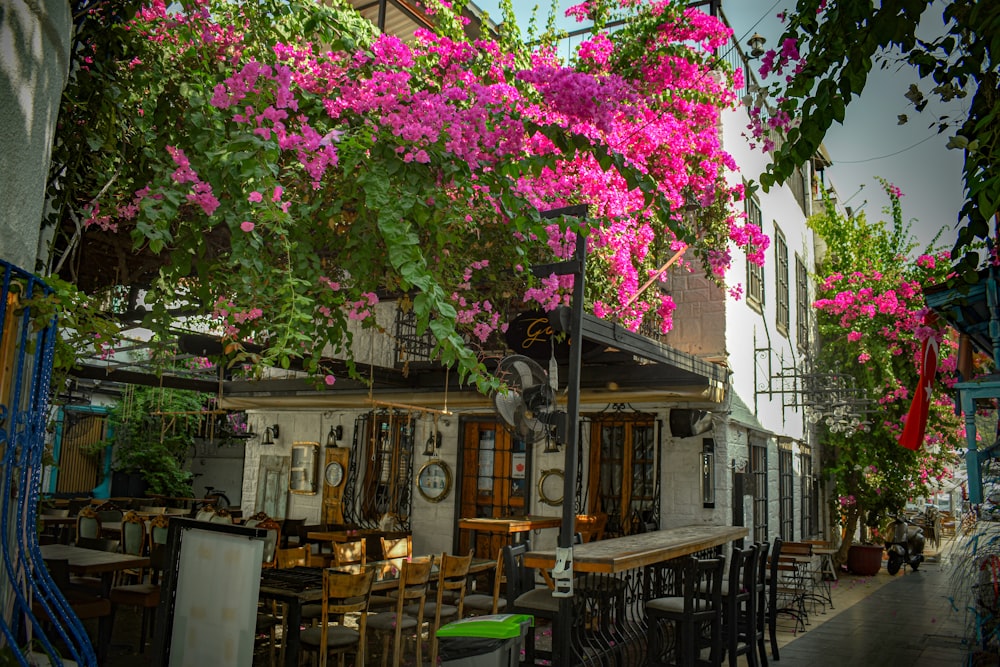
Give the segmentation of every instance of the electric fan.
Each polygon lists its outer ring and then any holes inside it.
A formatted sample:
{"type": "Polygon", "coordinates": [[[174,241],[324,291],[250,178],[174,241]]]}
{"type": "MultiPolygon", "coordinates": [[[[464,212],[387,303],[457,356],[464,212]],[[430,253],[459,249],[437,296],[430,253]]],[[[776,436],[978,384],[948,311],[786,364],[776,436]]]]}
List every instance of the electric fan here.
{"type": "Polygon", "coordinates": [[[557,426],[562,413],[555,411],[555,396],[546,373],[537,362],[523,355],[512,355],[500,360],[497,371],[497,376],[506,386],[506,391],[496,392],[493,397],[494,406],[498,415],[513,436],[530,444],[558,434],[553,434],[553,426],[557,426]]]}

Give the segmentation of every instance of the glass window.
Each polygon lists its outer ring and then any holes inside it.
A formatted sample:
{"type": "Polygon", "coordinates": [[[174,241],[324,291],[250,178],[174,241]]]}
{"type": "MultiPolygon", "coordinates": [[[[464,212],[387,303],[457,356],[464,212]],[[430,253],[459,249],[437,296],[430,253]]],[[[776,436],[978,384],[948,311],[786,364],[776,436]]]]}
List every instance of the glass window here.
{"type": "Polygon", "coordinates": [[[590,454],[584,506],[588,514],[608,514],[605,536],[609,537],[640,532],[650,524],[658,525],[659,514],[658,433],[655,422],[649,415],[641,414],[632,415],[624,414],[595,419],[590,427],[590,454]]]}

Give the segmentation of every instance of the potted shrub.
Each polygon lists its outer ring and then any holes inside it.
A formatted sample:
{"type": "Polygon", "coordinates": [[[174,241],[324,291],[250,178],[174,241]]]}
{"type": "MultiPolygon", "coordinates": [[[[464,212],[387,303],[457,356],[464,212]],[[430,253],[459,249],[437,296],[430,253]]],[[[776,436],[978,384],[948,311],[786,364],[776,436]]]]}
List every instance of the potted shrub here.
{"type": "Polygon", "coordinates": [[[121,400],[111,411],[109,417],[109,437],[91,447],[93,455],[104,456],[108,447],[112,447],[111,468],[118,486],[125,496],[140,497],[148,493],[171,496],[191,496],[191,474],[185,467],[201,422],[205,401],[204,395],[197,392],[151,387],[129,386],[121,400]]]}

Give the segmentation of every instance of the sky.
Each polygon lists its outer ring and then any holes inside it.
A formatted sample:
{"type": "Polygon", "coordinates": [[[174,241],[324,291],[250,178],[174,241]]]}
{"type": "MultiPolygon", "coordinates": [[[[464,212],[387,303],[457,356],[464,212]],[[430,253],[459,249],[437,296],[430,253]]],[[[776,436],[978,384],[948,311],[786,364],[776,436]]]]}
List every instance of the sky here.
{"type": "MultiPolygon", "coordinates": [[[[911,224],[911,232],[922,246],[929,244],[938,232],[942,231],[938,244],[950,248],[956,238],[955,225],[963,200],[961,173],[962,152],[945,148],[950,133],[928,128],[936,120],[928,111],[953,117],[966,115],[962,103],[955,103],[948,109],[935,109],[931,104],[923,113],[917,114],[903,95],[911,83],[920,83],[910,67],[879,69],[877,63],[871,73],[864,93],[849,104],[844,124],[834,124],[828,132],[824,144],[834,164],[825,174],[825,179],[835,187],[842,203],[866,214],[869,220],[889,220],[883,212],[890,202],[875,177],[880,176],[902,189],[902,217],[911,224]],[[898,114],[907,114],[909,122],[901,126],[897,120],[898,114]]],[[[742,46],[755,31],[767,38],[766,48],[775,47],[783,28],[776,14],[795,5],[794,0],[722,0],[722,9],[742,46]]],[[[519,24],[524,29],[536,2],[544,8],[550,3],[539,0],[513,0],[519,24]]],[[[473,0],[495,20],[501,18],[496,0],[473,0]]],[[[923,36],[928,36],[937,29],[932,20],[922,26],[923,36]]],[[[560,12],[581,0],[559,0],[560,12]]],[[[940,1],[928,13],[933,19],[941,16],[940,1]]],[[[567,19],[560,27],[573,30],[578,24],[567,19]]],[[[756,174],[745,175],[756,180],[756,174]]]]}

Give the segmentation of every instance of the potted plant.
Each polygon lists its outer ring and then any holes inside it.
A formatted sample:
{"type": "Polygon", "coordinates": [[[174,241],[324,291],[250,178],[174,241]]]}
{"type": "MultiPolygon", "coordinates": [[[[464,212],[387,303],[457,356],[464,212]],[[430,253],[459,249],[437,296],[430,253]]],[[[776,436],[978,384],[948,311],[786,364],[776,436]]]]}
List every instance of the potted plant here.
{"type": "Polygon", "coordinates": [[[109,437],[90,447],[93,455],[104,455],[111,446],[111,469],[115,477],[114,482],[124,496],[137,497],[152,494],[171,496],[191,496],[191,473],[184,469],[203,417],[200,413],[205,403],[204,395],[196,392],[155,387],[129,386],[109,416],[109,437]]]}

